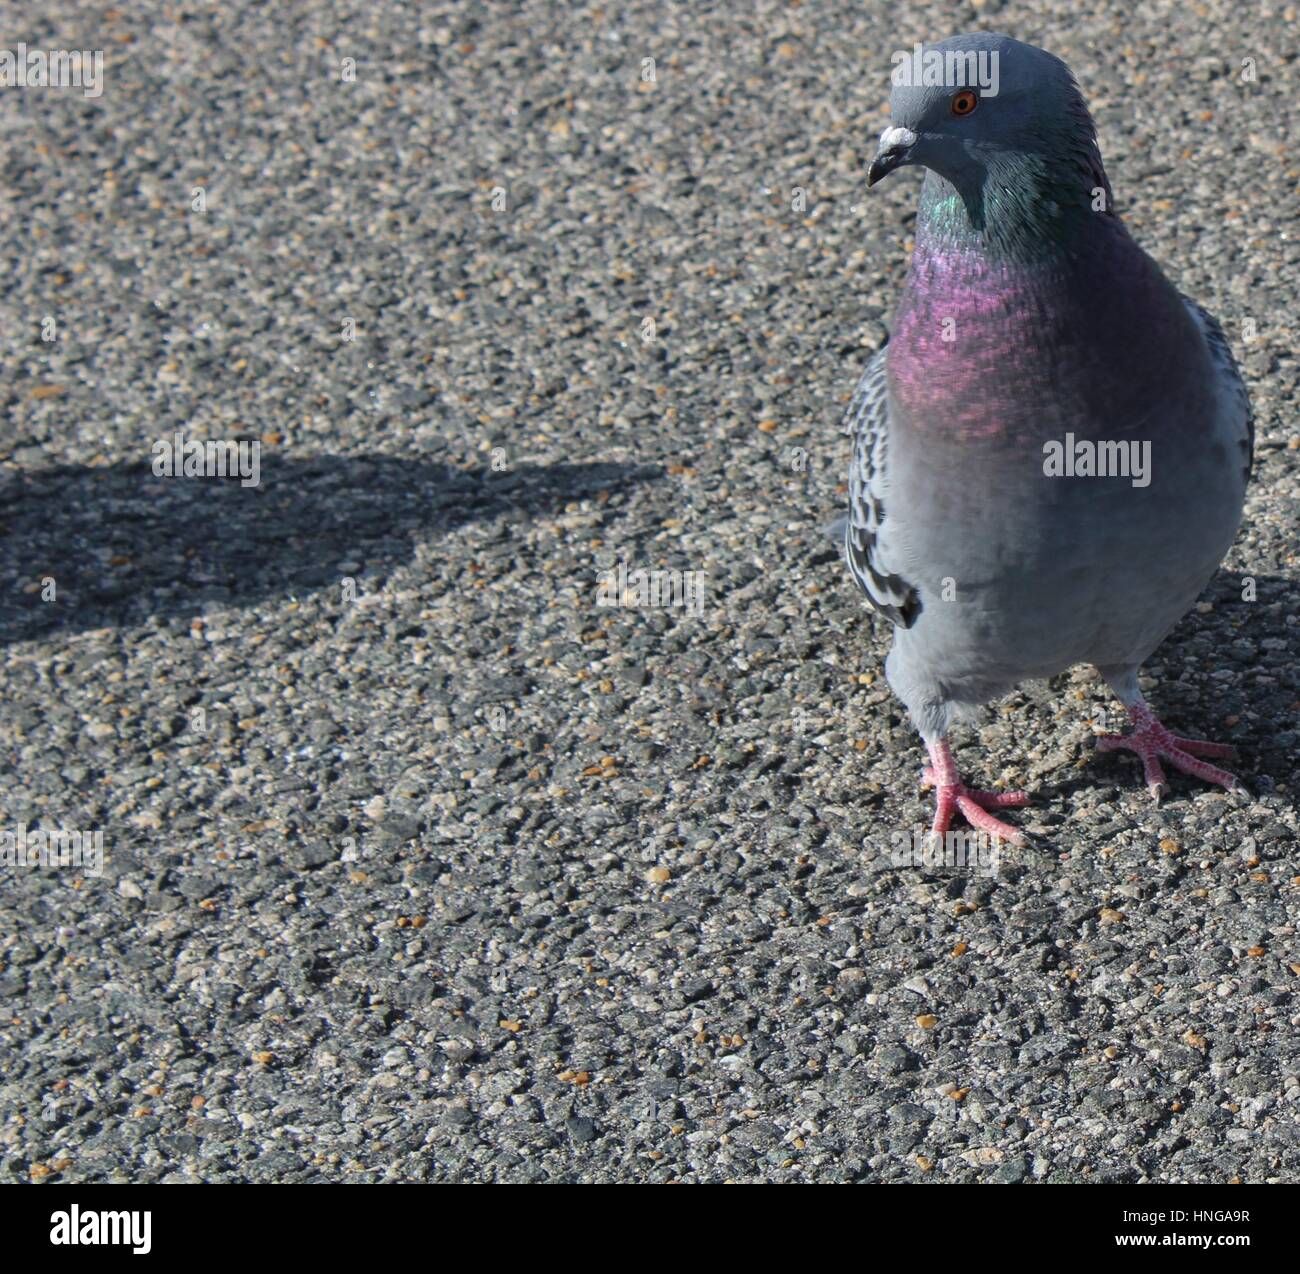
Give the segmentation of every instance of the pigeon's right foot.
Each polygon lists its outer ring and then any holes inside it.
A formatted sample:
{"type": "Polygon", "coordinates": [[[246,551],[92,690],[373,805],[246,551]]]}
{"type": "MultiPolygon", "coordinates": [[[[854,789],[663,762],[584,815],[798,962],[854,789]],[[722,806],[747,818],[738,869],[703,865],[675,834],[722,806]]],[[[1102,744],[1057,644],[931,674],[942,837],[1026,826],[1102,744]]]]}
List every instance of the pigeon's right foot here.
{"type": "Polygon", "coordinates": [[[936,789],[937,807],[931,835],[943,836],[947,832],[954,813],[959,810],[974,828],[1016,845],[1024,845],[1025,838],[1022,832],[992,815],[989,810],[1025,806],[1030,798],[1023,792],[999,793],[969,788],[960,780],[947,739],[927,744],[932,764],[924,769],[922,777],[936,789]]]}

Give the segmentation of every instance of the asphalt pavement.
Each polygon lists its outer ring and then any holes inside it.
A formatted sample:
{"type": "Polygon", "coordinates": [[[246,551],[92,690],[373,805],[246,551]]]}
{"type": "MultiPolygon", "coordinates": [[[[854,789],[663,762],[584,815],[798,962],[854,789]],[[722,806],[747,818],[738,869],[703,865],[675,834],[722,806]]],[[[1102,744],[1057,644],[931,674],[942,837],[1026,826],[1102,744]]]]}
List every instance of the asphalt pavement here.
{"type": "Polygon", "coordinates": [[[140,3],[28,6],[5,29],[8,46],[104,50],[103,90],[0,87],[0,832],[102,834],[103,865],[0,867],[0,1181],[1252,1182],[1300,1180],[1297,720],[1300,680],[1296,10],[1233,4],[646,3],[140,3]],[[882,679],[888,627],[873,620],[820,529],[842,509],[848,448],[838,417],[886,326],[906,266],[919,176],[903,172],[868,195],[863,178],[885,116],[891,50],[981,27],[1039,43],[1070,63],[1092,105],[1117,203],[1145,247],[1223,323],[1253,395],[1259,443],[1244,527],[1221,573],[1148,667],[1150,700],[1175,730],[1236,742],[1248,797],[1182,778],[1155,808],[1129,754],[1096,755],[1091,739],[1123,716],[1086,668],[994,704],[954,741],[970,781],[1028,788],[1033,846],[962,868],[897,862],[898,841],[929,821],[920,744],[882,679]],[[257,443],[258,481],[156,473],[157,443],[182,439],[257,443]]]}

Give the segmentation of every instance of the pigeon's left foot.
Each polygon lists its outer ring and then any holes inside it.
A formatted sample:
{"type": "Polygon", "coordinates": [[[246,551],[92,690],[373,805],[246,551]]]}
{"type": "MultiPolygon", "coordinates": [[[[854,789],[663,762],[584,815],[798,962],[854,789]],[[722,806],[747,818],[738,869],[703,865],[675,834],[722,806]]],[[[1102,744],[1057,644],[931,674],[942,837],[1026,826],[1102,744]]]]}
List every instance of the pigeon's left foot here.
{"type": "Polygon", "coordinates": [[[1128,709],[1134,723],[1134,732],[1127,736],[1102,735],[1097,737],[1097,749],[1103,752],[1125,749],[1134,751],[1142,760],[1146,782],[1153,797],[1157,802],[1169,789],[1161,762],[1161,757],[1178,770],[1231,790],[1242,787],[1240,781],[1233,774],[1197,758],[1204,757],[1226,758],[1236,754],[1233,746],[1175,736],[1161,724],[1145,703],[1140,702],[1128,709]]]}
{"type": "Polygon", "coordinates": [[[1017,828],[994,817],[988,810],[1025,806],[1030,800],[1025,792],[1000,793],[968,788],[959,778],[955,762],[946,738],[926,744],[932,764],[923,770],[924,780],[935,787],[937,803],[932,835],[942,836],[947,833],[953,814],[959,810],[973,827],[1016,845],[1024,845],[1025,837],[1017,828]]]}

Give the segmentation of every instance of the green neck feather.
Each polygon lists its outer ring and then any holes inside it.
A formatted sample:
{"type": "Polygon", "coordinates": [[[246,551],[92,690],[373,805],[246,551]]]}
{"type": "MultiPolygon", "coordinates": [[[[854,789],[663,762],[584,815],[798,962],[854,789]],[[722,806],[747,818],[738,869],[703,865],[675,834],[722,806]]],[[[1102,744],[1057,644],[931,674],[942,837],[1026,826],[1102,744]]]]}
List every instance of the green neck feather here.
{"type": "Polygon", "coordinates": [[[927,173],[919,203],[917,241],[930,252],[974,254],[993,262],[1035,263],[1092,252],[1099,239],[1125,233],[1114,211],[1111,193],[1094,144],[1066,152],[1065,160],[1049,163],[1039,155],[993,154],[984,166],[957,186],[932,170],[927,173]]]}

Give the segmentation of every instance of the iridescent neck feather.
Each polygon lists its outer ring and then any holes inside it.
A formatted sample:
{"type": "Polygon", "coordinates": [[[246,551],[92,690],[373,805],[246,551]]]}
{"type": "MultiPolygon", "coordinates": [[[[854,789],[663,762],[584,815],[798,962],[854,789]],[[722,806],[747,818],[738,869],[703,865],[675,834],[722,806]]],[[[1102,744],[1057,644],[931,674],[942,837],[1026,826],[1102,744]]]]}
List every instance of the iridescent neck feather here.
{"type": "Polygon", "coordinates": [[[933,438],[1003,441],[1054,436],[1083,420],[1109,421],[1117,431],[1151,416],[1161,391],[1177,393],[1188,373],[1178,365],[1189,318],[1179,296],[1114,215],[1099,160],[1094,174],[1087,169],[1088,151],[1080,150],[1063,173],[1020,160],[1014,170],[990,168],[979,190],[962,192],[933,172],[927,174],[917,216],[916,245],[887,354],[893,404],[900,425],[933,438]],[[1089,179],[1106,194],[1094,211],[1089,179]]]}

